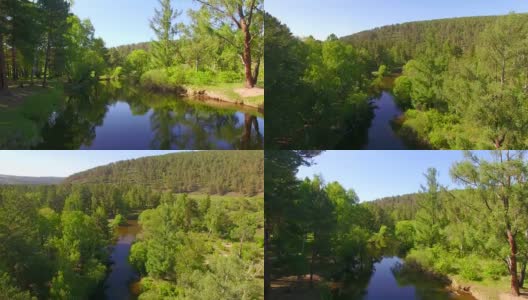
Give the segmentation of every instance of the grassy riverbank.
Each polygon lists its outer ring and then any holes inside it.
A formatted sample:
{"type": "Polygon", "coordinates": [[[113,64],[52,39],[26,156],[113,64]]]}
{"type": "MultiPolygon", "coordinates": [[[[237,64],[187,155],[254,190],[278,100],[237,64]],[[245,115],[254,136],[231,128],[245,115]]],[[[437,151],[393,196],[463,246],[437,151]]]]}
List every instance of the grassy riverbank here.
{"type": "Polygon", "coordinates": [[[60,106],[64,98],[64,90],[62,85],[58,83],[52,83],[48,88],[37,87],[13,88],[8,92],[0,96],[0,148],[8,148],[12,149],[27,148],[33,146],[39,142],[40,137],[39,133],[43,125],[47,121],[50,114],[60,106]]]}

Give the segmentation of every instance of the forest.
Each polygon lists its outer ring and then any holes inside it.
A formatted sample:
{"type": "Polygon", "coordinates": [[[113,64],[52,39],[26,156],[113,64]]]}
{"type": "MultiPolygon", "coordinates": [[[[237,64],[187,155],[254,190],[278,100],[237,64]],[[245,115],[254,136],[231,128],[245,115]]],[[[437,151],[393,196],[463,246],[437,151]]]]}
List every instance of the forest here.
{"type": "MultiPolygon", "coordinates": [[[[0,185],[0,250],[3,255],[0,259],[0,294],[7,299],[104,299],[108,290],[117,289],[105,281],[112,273],[121,270],[112,268],[111,253],[118,251],[122,238],[117,232],[133,223],[139,224],[140,232],[132,245],[127,259],[137,275],[131,295],[140,299],[216,299],[221,294],[233,299],[263,299],[263,234],[264,203],[262,195],[248,196],[245,188],[233,187],[231,196],[223,196],[216,193],[189,194],[173,192],[169,185],[162,188],[136,182],[128,184],[116,182],[96,183],[74,183],[68,181],[54,185],[0,185]]],[[[224,159],[232,165],[242,167],[242,161],[224,159]]],[[[181,159],[189,158],[191,154],[184,154],[181,159]]],[[[252,163],[257,164],[257,156],[252,163]]],[[[173,178],[177,187],[177,178],[173,178]]]]}
{"type": "MultiPolygon", "coordinates": [[[[174,103],[183,98],[213,99],[232,104],[243,104],[247,107],[262,110],[264,105],[263,80],[264,67],[263,46],[263,4],[261,0],[234,1],[192,0],[197,8],[184,12],[173,7],[170,0],[158,0],[147,25],[156,36],[153,40],[142,43],[109,48],[103,39],[96,36],[96,30],[90,19],[81,19],[71,12],[75,2],[66,0],[0,0],[0,117],[7,121],[0,126],[0,148],[35,148],[40,141],[53,140],[41,133],[50,124],[49,119],[57,112],[68,112],[71,99],[92,103],[97,101],[101,90],[108,86],[116,87],[130,98],[151,98],[146,93],[171,95],[174,103]]],[[[65,144],[51,147],[63,149],[69,145],[65,144]]],[[[131,113],[130,119],[137,114],[131,113]]]]}
{"type": "Polygon", "coordinates": [[[267,16],[269,37],[266,41],[266,57],[271,66],[267,73],[278,71],[269,78],[270,107],[278,112],[270,114],[273,119],[268,143],[275,148],[303,149],[364,148],[367,140],[378,138],[367,133],[379,104],[379,91],[388,91],[402,113],[388,124],[408,149],[523,149],[526,145],[524,114],[527,96],[526,55],[527,15],[512,13],[505,16],[471,17],[415,22],[387,26],[339,38],[331,34],[326,41],[294,37],[287,27],[271,16],[267,16]],[[309,47],[316,44],[319,48],[309,47]]]}
{"type": "Polygon", "coordinates": [[[475,292],[481,297],[497,298],[502,294],[518,296],[525,291],[528,256],[527,221],[528,203],[525,199],[527,162],[525,151],[491,151],[488,159],[469,152],[465,153],[464,158],[451,164],[450,178],[463,188],[454,190],[448,189],[439,183],[437,170],[433,168],[424,171],[423,177],[416,177],[422,183],[420,191],[414,194],[386,198],[371,202],[361,202],[354,190],[347,190],[337,182],[326,183],[321,175],[311,178],[299,179],[295,177],[299,167],[311,165],[320,151],[266,151],[265,156],[266,172],[265,176],[266,188],[265,244],[266,268],[265,289],[276,299],[290,299],[288,294],[307,299],[363,299],[377,265],[380,270],[387,259],[395,256],[402,262],[384,272],[392,273],[399,286],[415,286],[417,295],[406,295],[414,299],[474,299],[470,298],[456,298],[458,293],[475,292]],[[451,295],[441,293],[450,290],[451,295]]]}

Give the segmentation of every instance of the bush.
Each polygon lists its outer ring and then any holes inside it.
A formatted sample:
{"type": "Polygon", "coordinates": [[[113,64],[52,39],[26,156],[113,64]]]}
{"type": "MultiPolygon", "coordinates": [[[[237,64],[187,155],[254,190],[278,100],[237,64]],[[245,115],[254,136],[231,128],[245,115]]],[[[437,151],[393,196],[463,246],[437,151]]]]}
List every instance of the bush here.
{"type": "Polygon", "coordinates": [[[188,73],[188,83],[195,85],[209,85],[214,83],[215,81],[215,76],[213,72],[209,71],[194,71],[188,73]]]}
{"type": "Polygon", "coordinates": [[[466,257],[460,259],[460,275],[464,278],[469,280],[478,281],[482,280],[481,271],[480,267],[482,260],[477,257],[473,255],[466,257]]]}
{"type": "Polygon", "coordinates": [[[236,83],[242,81],[242,77],[240,72],[228,71],[222,71],[217,74],[217,81],[220,83],[236,83]]]}

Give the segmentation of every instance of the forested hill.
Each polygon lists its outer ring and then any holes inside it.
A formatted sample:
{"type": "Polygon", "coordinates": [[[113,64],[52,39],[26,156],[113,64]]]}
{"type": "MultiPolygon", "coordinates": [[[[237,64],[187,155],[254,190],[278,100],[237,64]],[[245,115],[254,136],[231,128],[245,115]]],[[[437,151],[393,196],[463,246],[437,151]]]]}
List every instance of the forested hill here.
{"type": "Polygon", "coordinates": [[[64,180],[64,178],[56,177],[36,177],[18,176],[4,175],[0,175],[0,185],[47,185],[58,184],[64,180]]]}
{"type": "Polygon", "coordinates": [[[374,205],[378,207],[392,215],[395,219],[400,220],[406,220],[413,219],[416,213],[420,208],[419,202],[420,200],[420,195],[421,194],[417,193],[402,195],[386,197],[369,202],[368,201],[369,205],[374,205]]]}
{"type": "MultiPolygon", "coordinates": [[[[374,54],[379,62],[389,63],[388,59],[392,59],[392,63],[402,65],[415,56],[429,36],[437,41],[447,42],[452,46],[458,47],[464,52],[472,52],[479,36],[489,24],[491,24],[500,16],[481,16],[477,17],[466,17],[413,22],[391,25],[360,32],[355,34],[343,37],[342,40],[360,48],[366,48],[370,53],[374,54]]],[[[528,21],[528,14],[521,15],[528,21]]]]}
{"type": "Polygon", "coordinates": [[[237,193],[247,195],[253,195],[263,192],[263,180],[264,164],[262,151],[208,151],[206,152],[190,152],[143,158],[119,162],[99,167],[75,174],[66,179],[65,183],[77,184],[92,183],[135,184],[147,186],[159,190],[170,190],[177,193],[184,193],[199,192],[215,194],[237,193]]]}

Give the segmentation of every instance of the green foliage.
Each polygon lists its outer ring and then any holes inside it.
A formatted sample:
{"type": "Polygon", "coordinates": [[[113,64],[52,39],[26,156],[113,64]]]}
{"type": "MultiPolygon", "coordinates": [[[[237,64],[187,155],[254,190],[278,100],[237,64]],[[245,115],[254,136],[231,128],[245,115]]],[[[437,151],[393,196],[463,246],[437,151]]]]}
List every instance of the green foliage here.
{"type": "Polygon", "coordinates": [[[265,53],[268,72],[266,76],[267,90],[266,98],[272,102],[269,106],[271,119],[267,124],[271,124],[268,130],[271,134],[266,135],[266,143],[274,148],[289,148],[314,149],[338,147],[342,141],[355,141],[355,147],[361,147],[372,117],[372,112],[366,92],[371,80],[364,74],[368,72],[365,53],[336,39],[329,39],[323,42],[308,38],[302,41],[292,36],[288,28],[272,16],[266,15],[266,49],[265,53]]]}
{"type": "Polygon", "coordinates": [[[223,194],[231,192],[252,195],[263,192],[262,171],[264,167],[262,151],[207,151],[194,153],[183,153],[125,161],[106,166],[96,168],[73,175],[66,179],[64,183],[116,183],[132,185],[139,182],[158,190],[168,190],[180,193],[200,192],[214,194],[223,194]]]}
{"type": "Polygon", "coordinates": [[[254,241],[255,230],[262,230],[263,201],[248,201],[244,199],[212,199],[208,197],[197,199],[184,195],[175,200],[162,204],[154,209],[145,211],[138,217],[143,230],[142,238],[133,245],[131,250],[130,261],[146,277],[142,279],[142,293],[139,299],[149,299],[161,297],[178,297],[194,299],[215,299],[220,294],[242,299],[263,298],[263,290],[257,276],[263,276],[263,247],[254,241]],[[219,211],[221,215],[228,219],[227,223],[232,224],[231,240],[224,235],[213,234],[203,222],[207,223],[208,215],[217,214],[210,211],[219,211]],[[232,245],[235,240],[239,243],[239,248],[232,245]]]}
{"type": "Polygon", "coordinates": [[[411,107],[411,99],[412,85],[412,81],[406,76],[399,76],[395,81],[394,83],[393,92],[397,100],[399,106],[403,109],[407,109],[411,107]]]}

